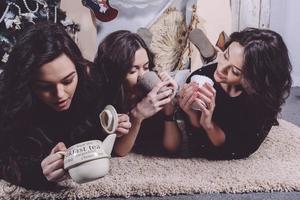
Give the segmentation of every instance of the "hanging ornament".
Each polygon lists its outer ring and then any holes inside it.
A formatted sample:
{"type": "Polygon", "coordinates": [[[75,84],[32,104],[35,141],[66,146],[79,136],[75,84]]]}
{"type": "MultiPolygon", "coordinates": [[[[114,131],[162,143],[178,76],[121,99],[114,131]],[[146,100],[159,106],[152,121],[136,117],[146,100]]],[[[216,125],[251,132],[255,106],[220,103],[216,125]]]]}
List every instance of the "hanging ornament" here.
{"type": "Polygon", "coordinates": [[[16,15],[11,12],[8,12],[5,17],[4,20],[5,24],[7,29],[13,28],[14,29],[20,30],[21,28],[21,22],[20,17],[16,15]]]}
{"type": "MultiPolygon", "coordinates": [[[[8,53],[5,53],[2,58],[1,60],[4,64],[5,63],[8,61],[9,55],[8,53]]],[[[0,74],[2,72],[1,70],[0,74]]]]}
{"type": "Polygon", "coordinates": [[[16,43],[15,38],[10,35],[9,32],[4,30],[3,32],[0,32],[0,53],[1,61],[5,63],[7,61],[9,53],[10,53],[15,43],[16,43]]]}
{"type": "Polygon", "coordinates": [[[51,20],[55,23],[60,23],[65,29],[69,34],[75,38],[76,34],[80,29],[78,24],[67,18],[66,13],[59,8],[60,0],[0,0],[1,9],[0,18],[0,25],[1,29],[0,34],[0,71],[5,66],[4,63],[6,62],[11,51],[16,42],[16,37],[20,30],[38,22],[42,22],[51,20]]]}
{"type": "Polygon", "coordinates": [[[23,13],[20,15],[29,21],[27,22],[31,22],[31,23],[35,24],[35,22],[33,20],[37,18],[37,15],[36,17],[34,13],[23,13]]]}

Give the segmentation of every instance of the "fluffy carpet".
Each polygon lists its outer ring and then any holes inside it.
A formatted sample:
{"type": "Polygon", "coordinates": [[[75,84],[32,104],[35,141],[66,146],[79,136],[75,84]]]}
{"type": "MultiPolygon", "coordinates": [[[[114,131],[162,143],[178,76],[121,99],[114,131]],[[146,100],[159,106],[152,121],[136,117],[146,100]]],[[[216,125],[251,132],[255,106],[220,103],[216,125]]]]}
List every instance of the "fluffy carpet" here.
{"type": "Polygon", "coordinates": [[[145,157],[140,155],[132,154],[122,158],[113,158],[111,161],[111,169],[110,174],[103,178],[96,181],[80,185],[68,180],[61,184],[67,188],[57,191],[41,192],[24,190],[26,189],[13,186],[9,186],[5,181],[0,180],[0,199],[67,199],[80,199],[97,197],[118,196],[128,197],[133,195],[140,196],[153,195],[157,196],[198,193],[233,193],[256,192],[289,191],[300,191],[300,128],[284,120],[280,120],[280,126],[273,127],[269,135],[257,152],[247,159],[230,161],[210,161],[203,159],[177,159],[153,157],[145,157]]]}

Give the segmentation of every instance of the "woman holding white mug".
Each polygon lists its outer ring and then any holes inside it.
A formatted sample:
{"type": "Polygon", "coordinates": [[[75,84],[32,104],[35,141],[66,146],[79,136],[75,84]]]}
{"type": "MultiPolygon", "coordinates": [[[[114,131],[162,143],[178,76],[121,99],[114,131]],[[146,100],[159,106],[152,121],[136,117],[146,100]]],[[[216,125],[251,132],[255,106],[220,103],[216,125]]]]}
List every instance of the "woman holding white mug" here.
{"type": "Polygon", "coordinates": [[[172,94],[176,89],[177,85],[171,77],[165,73],[160,73],[161,82],[159,82],[145,95],[137,83],[138,77],[154,69],[154,56],[140,36],[129,31],[121,30],[110,34],[99,44],[97,55],[94,62],[97,73],[93,73],[96,77],[98,74],[100,80],[106,80],[106,88],[105,93],[107,98],[106,102],[108,102],[115,106],[118,112],[128,114],[130,117],[131,126],[128,133],[117,139],[114,149],[115,153],[120,156],[126,156],[132,149],[139,152],[146,153],[162,153],[163,149],[163,144],[169,141],[169,135],[174,129],[176,132],[176,123],[171,119],[173,112],[173,107],[171,102],[172,98],[172,94]],[[173,89],[159,93],[160,89],[167,86],[173,89]]]}
{"type": "Polygon", "coordinates": [[[279,34],[273,31],[253,28],[249,28],[239,32],[232,33],[229,40],[225,45],[225,52],[220,52],[217,59],[217,63],[202,67],[191,74],[186,84],[181,91],[178,99],[179,105],[186,115],[189,137],[189,149],[191,155],[205,157],[209,159],[237,159],[247,157],[257,150],[268,134],[272,126],[278,124],[277,117],[282,105],[289,94],[291,85],[291,66],[286,45],[279,34]],[[205,83],[201,88],[196,82],[189,82],[194,75],[203,75],[208,77],[213,80],[214,84],[205,83]],[[192,106],[196,104],[201,111],[194,110],[192,106]]]}

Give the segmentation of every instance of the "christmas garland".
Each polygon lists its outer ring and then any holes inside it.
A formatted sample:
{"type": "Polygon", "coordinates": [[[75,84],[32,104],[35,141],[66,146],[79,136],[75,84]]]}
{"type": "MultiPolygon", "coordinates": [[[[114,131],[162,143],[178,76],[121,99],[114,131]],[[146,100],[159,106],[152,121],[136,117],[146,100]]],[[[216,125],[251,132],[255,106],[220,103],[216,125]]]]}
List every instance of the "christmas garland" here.
{"type": "Polygon", "coordinates": [[[59,8],[60,0],[0,0],[0,71],[4,66],[7,61],[9,54],[16,42],[18,36],[24,28],[36,23],[46,21],[52,21],[56,23],[59,23],[64,26],[66,30],[71,36],[75,36],[75,35],[79,30],[79,25],[67,18],[66,13],[59,8]]]}

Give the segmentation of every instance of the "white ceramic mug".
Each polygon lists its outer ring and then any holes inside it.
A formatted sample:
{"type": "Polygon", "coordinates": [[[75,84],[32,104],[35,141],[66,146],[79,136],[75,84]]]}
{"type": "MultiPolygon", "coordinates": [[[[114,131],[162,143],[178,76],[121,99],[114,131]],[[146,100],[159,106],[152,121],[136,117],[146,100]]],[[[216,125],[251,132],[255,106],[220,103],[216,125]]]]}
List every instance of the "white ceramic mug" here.
{"type": "MultiPolygon", "coordinates": [[[[153,71],[149,71],[147,72],[146,72],[142,75],[138,77],[137,82],[138,85],[147,93],[149,93],[158,83],[162,82],[162,81],[157,74],[153,71]]],[[[171,98],[174,98],[176,92],[173,88],[168,86],[165,86],[159,89],[158,94],[165,91],[170,90],[171,90],[171,98]]]]}
{"type": "Polygon", "coordinates": [[[107,136],[105,140],[102,142],[99,140],[92,140],[76,144],[68,148],[66,152],[60,151],[56,153],[64,156],[64,169],[68,171],[71,177],[75,182],[79,183],[83,183],[95,180],[104,176],[109,173],[109,158],[111,157],[111,153],[116,136],[116,134],[112,134],[107,136]]]}
{"type": "MultiPolygon", "coordinates": [[[[191,82],[195,82],[196,83],[201,87],[206,83],[210,84],[212,87],[214,84],[214,83],[209,77],[201,75],[193,75],[191,78],[191,82]]],[[[192,105],[192,109],[197,110],[201,110],[201,109],[198,104],[194,103],[192,105]]],[[[207,107],[207,106],[204,101],[203,103],[201,100],[201,104],[206,107],[207,107]]]]}

